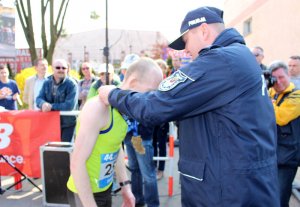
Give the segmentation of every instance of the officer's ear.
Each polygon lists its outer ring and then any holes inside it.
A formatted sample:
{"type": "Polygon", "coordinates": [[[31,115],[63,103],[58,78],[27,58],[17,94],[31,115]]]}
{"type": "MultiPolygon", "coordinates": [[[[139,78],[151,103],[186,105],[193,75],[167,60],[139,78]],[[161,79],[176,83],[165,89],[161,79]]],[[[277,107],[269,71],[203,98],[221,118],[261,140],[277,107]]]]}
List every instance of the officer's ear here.
{"type": "Polygon", "coordinates": [[[201,33],[202,38],[204,38],[204,40],[208,39],[210,32],[208,25],[209,24],[203,23],[199,26],[199,29],[201,33]]]}

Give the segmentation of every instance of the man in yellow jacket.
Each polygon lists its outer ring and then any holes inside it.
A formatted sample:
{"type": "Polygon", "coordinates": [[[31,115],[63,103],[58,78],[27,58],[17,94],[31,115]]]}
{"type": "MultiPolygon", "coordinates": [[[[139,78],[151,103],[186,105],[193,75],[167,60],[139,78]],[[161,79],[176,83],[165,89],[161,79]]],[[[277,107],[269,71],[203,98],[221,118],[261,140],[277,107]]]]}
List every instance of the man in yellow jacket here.
{"type": "Polygon", "coordinates": [[[275,84],[273,86],[270,90],[270,94],[273,104],[276,118],[277,128],[277,139],[278,137],[277,146],[278,168],[279,187],[281,207],[288,207],[292,189],[292,183],[295,177],[300,161],[300,92],[290,80],[288,73],[288,67],[283,61],[276,61],[271,64],[269,68],[272,76],[276,78],[275,84]]]}

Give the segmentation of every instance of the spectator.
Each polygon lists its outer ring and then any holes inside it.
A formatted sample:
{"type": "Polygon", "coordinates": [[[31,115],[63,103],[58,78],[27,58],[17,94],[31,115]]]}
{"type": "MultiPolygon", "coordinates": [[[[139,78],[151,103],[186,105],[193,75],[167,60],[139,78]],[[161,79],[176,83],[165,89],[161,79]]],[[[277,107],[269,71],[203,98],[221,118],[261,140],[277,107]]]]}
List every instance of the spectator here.
{"type": "Polygon", "coordinates": [[[264,58],[264,52],[263,48],[259,46],[256,46],[252,48],[251,51],[254,56],[255,56],[256,60],[260,67],[263,72],[267,70],[267,68],[262,62],[262,61],[264,58]]]}
{"type": "Polygon", "coordinates": [[[158,65],[159,65],[162,70],[164,78],[166,78],[168,75],[168,67],[167,63],[163,60],[161,59],[157,59],[156,61],[158,65]]]}
{"type": "Polygon", "coordinates": [[[171,74],[172,74],[178,70],[181,66],[182,65],[181,62],[181,58],[177,56],[173,56],[172,61],[173,69],[172,67],[171,74]]]}
{"type": "MultiPolygon", "coordinates": [[[[40,92],[36,100],[37,105],[43,112],[56,111],[71,111],[76,109],[78,96],[77,95],[77,84],[73,78],[71,78],[67,75],[70,69],[66,60],[62,59],[55,59],[52,65],[53,71],[53,75],[49,76],[44,83],[40,92]]],[[[66,142],[71,142],[74,132],[76,121],[76,116],[68,116],[62,115],[60,120],[61,128],[61,141],[66,142]]]]}
{"type": "MultiPolygon", "coordinates": [[[[158,126],[155,126],[153,134],[153,140],[154,156],[165,157],[167,156],[167,144],[169,129],[169,123],[167,122],[158,126]]],[[[165,161],[163,160],[156,162],[155,160],[155,165],[157,168],[157,173],[156,177],[158,181],[159,180],[163,178],[165,166],[165,161]]]]}
{"type": "MultiPolygon", "coordinates": [[[[106,75],[107,77],[106,68],[106,63],[102,63],[104,64],[101,64],[99,70],[97,71],[99,75],[99,79],[95,81],[94,82],[91,86],[88,93],[87,98],[88,99],[97,95],[98,95],[98,88],[103,85],[106,85],[106,75]]],[[[107,85],[113,85],[118,86],[120,85],[120,81],[117,76],[116,78],[114,74],[114,69],[113,65],[109,64],[108,65],[108,76],[109,84],[107,85]]]]}
{"type": "MultiPolygon", "coordinates": [[[[67,185],[70,190],[75,193],[75,197],[79,197],[83,206],[93,207],[96,206],[95,199],[99,205],[107,207],[111,206],[111,189],[114,171],[112,166],[117,158],[116,168],[117,176],[122,183],[122,195],[127,195],[127,198],[131,196],[127,184],[131,183],[125,179],[127,178],[124,166],[124,157],[122,153],[121,143],[125,136],[127,129],[127,125],[119,112],[111,107],[107,107],[100,101],[98,97],[94,97],[87,101],[79,117],[80,125],[75,142],[74,150],[71,159],[71,172],[72,176],[70,177],[67,185]],[[120,152],[118,156],[119,149],[120,152]]],[[[138,91],[146,91],[156,89],[162,78],[162,74],[157,65],[150,58],[143,58],[129,67],[128,72],[125,76],[124,82],[121,87],[124,89],[130,89],[138,91]],[[151,79],[147,78],[151,75],[151,79]]],[[[73,203],[74,198],[70,198],[72,207],[77,205],[73,203]]],[[[132,178],[133,185],[137,178],[132,178]]],[[[130,206],[135,206],[134,199],[133,201],[130,206]]],[[[145,182],[149,182],[146,178],[145,182]]]]}
{"type": "Polygon", "coordinates": [[[93,82],[97,80],[93,73],[93,70],[89,62],[83,62],[80,68],[81,72],[83,75],[83,79],[80,80],[78,85],[79,93],[78,101],[79,109],[83,109],[82,108],[87,99],[87,96],[91,86],[93,82]]]}
{"type": "MultiPolygon", "coordinates": [[[[178,68],[180,68],[182,64],[181,62],[181,58],[177,56],[173,56],[172,61],[173,69],[172,67],[171,74],[172,74],[178,70],[180,69],[178,68]]],[[[177,121],[174,122],[177,128],[177,138],[174,142],[174,146],[177,147],[179,146],[179,121],[175,120],[177,121]]]]}
{"type": "Polygon", "coordinates": [[[119,76],[121,81],[123,81],[123,79],[126,73],[126,71],[131,64],[136,61],[140,58],[138,55],[134,54],[128,54],[130,55],[126,55],[123,62],[122,63],[120,69],[120,74],[119,76]]]}
{"type": "Polygon", "coordinates": [[[0,106],[4,107],[7,110],[18,110],[17,102],[19,102],[20,105],[22,105],[22,103],[19,96],[20,92],[18,87],[15,81],[10,79],[9,78],[9,71],[7,67],[3,65],[0,65],[0,106]]]}
{"type": "Polygon", "coordinates": [[[28,78],[25,83],[23,99],[24,103],[28,104],[28,109],[33,110],[39,110],[39,109],[36,104],[36,99],[46,79],[47,75],[48,65],[48,61],[45,59],[36,59],[34,65],[35,65],[36,75],[34,75],[28,78]]]}
{"type": "Polygon", "coordinates": [[[269,68],[273,77],[277,79],[274,85],[270,90],[270,95],[272,99],[275,112],[277,127],[277,139],[278,137],[277,146],[278,170],[279,186],[281,205],[281,207],[288,207],[292,189],[292,183],[295,177],[300,161],[300,116],[300,90],[296,89],[294,84],[289,80],[288,71],[288,67],[283,61],[276,61],[271,64],[269,68]]]}
{"type": "Polygon", "coordinates": [[[300,56],[291,56],[289,59],[288,64],[290,80],[294,83],[297,88],[300,89],[300,56]]]}
{"type": "MultiPolygon", "coordinates": [[[[169,122],[160,125],[156,126],[155,126],[153,134],[153,140],[154,156],[165,157],[166,157],[167,153],[167,144],[169,128],[169,122]]],[[[165,161],[163,160],[159,161],[155,161],[155,165],[157,169],[157,180],[158,180],[162,179],[164,170],[165,168],[165,161]]],[[[165,61],[161,59],[156,60],[156,61],[162,70],[165,79],[167,77],[166,74],[168,73],[168,69],[167,65],[165,61]]]]}
{"type": "Polygon", "coordinates": [[[121,112],[126,114],[147,126],[156,125],[174,120],[179,120],[180,145],[179,156],[179,168],[181,187],[181,201],[183,207],[194,206],[218,207],[265,206],[279,207],[279,199],[276,148],[276,125],[273,107],[261,78],[261,70],[252,54],[245,44],[243,37],[233,28],[225,29],[223,18],[223,11],[213,7],[202,7],[188,12],[181,25],[181,36],[169,45],[173,49],[180,50],[185,49],[187,53],[191,55],[193,61],[183,67],[161,82],[158,90],[144,93],[139,93],[126,90],[115,89],[111,86],[104,86],[99,89],[99,96],[104,103],[109,103],[121,112]]]}
{"type": "MultiPolygon", "coordinates": [[[[125,144],[128,157],[128,162],[131,173],[132,187],[132,191],[136,199],[136,206],[143,206],[146,204],[150,207],[159,207],[159,200],[157,184],[156,175],[156,171],[155,166],[153,160],[153,147],[152,143],[153,133],[154,128],[143,125],[132,119],[128,118],[124,120],[126,120],[129,126],[127,134],[123,144],[125,144]]],[[[126,74],[130,75],[131,71],[139,71],[138,75],[142,78],[148,79],[150,77],[150,73],[142,72],[150,69],[154,71],[159,71],[161,75],[161,81],[163,76],[161,70],[158,65],[152,59],[146,58],[148,59],[141,58],[128,66],[130,69],[126,74]]],[[[144,90],[136,90],[139,91],[146,91],[144,90]]],[[[160,81],[156,84],[158,85],[160,81]]],[[[154,80],[158,81],[158,79],[154,80]]]]}

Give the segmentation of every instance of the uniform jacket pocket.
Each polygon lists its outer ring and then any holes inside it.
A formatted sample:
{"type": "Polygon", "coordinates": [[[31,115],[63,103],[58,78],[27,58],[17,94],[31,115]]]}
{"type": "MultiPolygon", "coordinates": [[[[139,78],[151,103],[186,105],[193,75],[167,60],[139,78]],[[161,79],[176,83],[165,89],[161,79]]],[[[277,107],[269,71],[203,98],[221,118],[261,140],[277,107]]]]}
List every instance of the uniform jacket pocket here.
{"type": "Polygon", "coordinates": [[[201,181],[205,180],[204,179],[205,163],[203,162],[196,162],[184,160],[181,159],[179,162],[178,166],[179,172],[181,175],[201,182],[201,181]]]}

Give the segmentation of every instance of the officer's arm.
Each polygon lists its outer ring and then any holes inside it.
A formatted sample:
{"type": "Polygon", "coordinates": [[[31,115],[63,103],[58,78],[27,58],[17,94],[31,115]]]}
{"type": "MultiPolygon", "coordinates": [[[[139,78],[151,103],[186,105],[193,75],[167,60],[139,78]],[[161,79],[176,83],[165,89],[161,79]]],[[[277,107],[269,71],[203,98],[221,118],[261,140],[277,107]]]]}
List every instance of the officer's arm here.
{"type": "MultiPolygon", "coordinates": [[[[212,56],[212,60],[208,61],[192,63],[176,72],[161,83],[158,90],[144,93],[140,93],[117,89],[112,90],[109,95],[109,103],[114,107],[131,117],[147,126],[151,126],[159,125],[166,122],[190,117],[213,110],[230,102],[240,95],[236,92],[238,87],[241,87],[237,79],[236,74],[231,71],[230,67],[224,67],[223,63],[208,64],[207,62],[214,62],[213,58],[221,58],[218,56],[212,56]]],[[[249,82],[247,87],[250,88],[260,80],[260,75],[256,81],[247,81],[249,82]]]]}
{"type": "MultiPolygon", "coordinates": [[[[157,90],[152,92],[140,93],[125,90],[115,89],[110,92],[108,100],[110,104],[121,112],[147,126],[152,126],[159,125],[166,122],[177,120],[205,112],[221,106],[229,102],[235,94],[230,94],[230,89],[231,85],[227,84],[227,86],[219,87],[224,93],[222,97],[219,95],[220,90],[215,90],[212,87],[208,88],[198,86],[194,87],[178,86],[178,89],[174,89],[169,91],[161,91],[157,90]]],[[[191,83],[187,83],[184,85],[188,85],[191,83]]],[[[217,85],[215,89],[219,89],[217,85]]],[[[204,86],[205,81],[203,81],[204,86]]]]}

